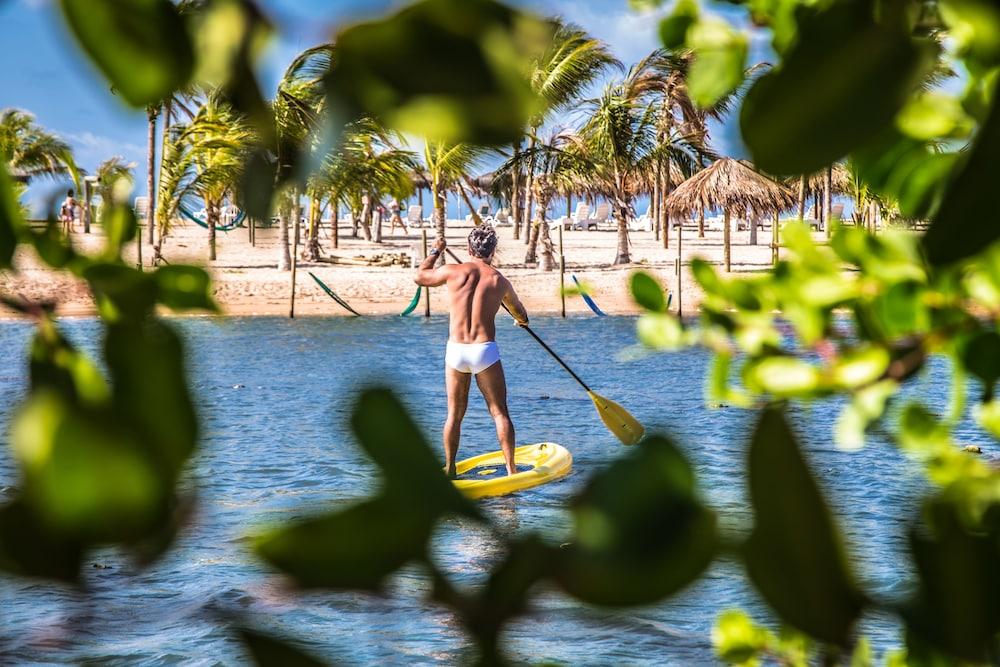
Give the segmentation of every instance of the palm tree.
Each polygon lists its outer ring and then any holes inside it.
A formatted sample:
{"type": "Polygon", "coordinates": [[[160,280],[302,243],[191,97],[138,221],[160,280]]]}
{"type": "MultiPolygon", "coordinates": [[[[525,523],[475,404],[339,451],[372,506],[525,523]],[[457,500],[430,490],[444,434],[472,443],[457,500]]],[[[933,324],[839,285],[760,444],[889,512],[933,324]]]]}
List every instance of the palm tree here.
{"type": "Polygon", "coordinates": [[[8,172],[15,181],[26,183],[39,176],[53,177],[75,172],[75,165],[69,145],[54,134],[46,130],[37,124],[33,115],[19,109],[6,109],[0,112],[0,157],[7,166],[8,172]]]}
{"type": "Polygon", "coordinates": [[[101,163],[97,168],[94,174],[96,181],[96,194],[102,199],[102,213],[115,202],[115,191],[120,181],[125,181],[130,187],[134,182],[134,177],[132,172],[137,166],[133,163],[125,163],[121,156],[114,156],[101,163]]]}
{"type": "Polygon", "coordinates": [[[635,175],[650,169],[657,154],[657,109],[641,102],[632,94],[627,85],[630,79],[607,86],[601,96],[585,103],[590,116],[581,132],[587,157],[595,166],[592,177],[594,183],[612,202],[618,230],[618,247],[614,264],[630,264],[627,218],[632,211],[635,192],[629,185],[635,175]]]}
{"type": "Polygon", "coordinates": [[[537,261],[537,248],[540,241],[543,248],[540,269],[550,272],[555,266],[550,237],[550,232],[546,219],[546,211],[553,197],[560,193],[572,192],[589,179],[593,166],[586,154],[586,148],[580,136],[568,130],[559,130],[542,139],[535,138],[530,148],[512,158],[498,170],[497,177],[505,179],[524,170],[527,163],[531,164],[535,173],[533,180],[539,215],[537,221],[525,231],[529,239],[525,260],[529,264],[537,261]]]}
{"type": "Polygon", "coordinates": [[[179,210],[183,197],[193,194],[205,202],[210,261],[216,259],[216,227],[220,219],[221,207],[227,197],[235,198],[237,186],[250,153],[256,142],[256,135],[248,122],[215,96],[210,96],[191,122],[174,126],[162,164],[162,175],[157,217],[161,238],[167,234],[172,220],[179,210]]]}
{"type": "Polygon", "coordinates": [[[334,208],[343,198],[354,212],[362,208],[360,223],[366,239],[381,243],[381,225],[376,225],[373,235],[371,220],[377,202],[384,194],[400,199],[408,198],[414,191],[411,175],[418,165],[414,154],[400,147],[403,142],[401,135],[385,128],[370,118],[363,118],[347,126],[340,146],[336,152],[328,155],[320,172],[310,179],[309,188],[314,198],[319,199],[321,193],[330,193],[334,208]]]}
{"type": "MultiPolygon", "coordinates": [[[[297,156],[310,148],[318,129],[320,119],[325,103],[324,77],[330,70],[336,51],[333,44],[325,43],[304,51],[288,66],[278,85],[275,99],[272,106],[275,124],[275,185],[279,186],[287,181],[291,175],[297,156]]],[[[290,270],[290,259],[288,229],[288,213],[297,207],[279,207],[279,270],[290,270]]],[[[298,215],[294,223],[298,226],[298,215]]]]}
{"type": "Polygon", "coordinates": [[[434,208],[432,218],[436,227],[438,239],[444,239],[446,230],[446,191],[451,188],[473,169],[486,153],[484,148],[462,143],[453,144],[442,142],[429,142],[425,145],[424,156],[424,166],[429,175],[434,208]]]}
{"type": "MultiPolygon", "coordinates": [[[[531,65],[527,76],[533,91],[542,104],[541,110],[531,121],[526,135],[530,138],[527,153],[532,156],[539,129],[553,113],[563,109],[580,98],[586,88],[597,79],[610,67],[620,67],[620,63],[604,42],[593,37],[577,26],[552,19],[554,34],[548,47],[531,65]]],[[[521,212],[526,233],[525,238],[526,243],[530,242],[530,236],[527,232],[530,228],[534,195],[533,181],[535,177],[535,166],[530,157],[526,162],[526,168],[524,206],[521,212]]],[[[520,183],[520,171],[512,175],[516,186],[520,183]]],[[[519,145],[514,147],[513,159],[517,160],[520,149],[519,145]]],[[[521,225],[522,220],[515,220],[515,238],[521,225]]],[[[520,196],[515,191],[513,198],[520,196]]]]}

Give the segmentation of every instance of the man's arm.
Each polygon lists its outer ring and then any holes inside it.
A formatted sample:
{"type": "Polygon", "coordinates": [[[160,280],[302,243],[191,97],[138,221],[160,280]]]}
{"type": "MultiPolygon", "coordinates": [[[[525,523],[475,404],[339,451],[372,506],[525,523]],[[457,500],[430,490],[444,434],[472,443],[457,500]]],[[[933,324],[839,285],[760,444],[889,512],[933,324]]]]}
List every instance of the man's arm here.
{"type": "Polygon", "coordinates": [[[502,301],[519,326],[526,326],[529,322],[528,315],[526,310],[515,291],[510,281],[504,278],[506,285],[506,290],[504,295],[502,301]]]}
{"type": "Polygon", "coordinates": [[[450,271],[450,267],[446,264],[436,269],[435,270],[434,265],[438,260],[446,245],[445,240],[439,239],[434,245],[432,250],[418,268],[416,275],[414,279],[416,284],[425,287],[437,287],[446,284],[450,271]]]}

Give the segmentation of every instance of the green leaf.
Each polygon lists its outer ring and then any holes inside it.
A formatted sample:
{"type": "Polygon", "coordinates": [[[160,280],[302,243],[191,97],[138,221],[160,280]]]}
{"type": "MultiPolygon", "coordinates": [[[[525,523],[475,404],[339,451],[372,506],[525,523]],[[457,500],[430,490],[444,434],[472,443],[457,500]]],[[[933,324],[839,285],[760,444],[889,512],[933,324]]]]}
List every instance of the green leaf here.
{"type": "Polygon", "coordinates": [[[552,35],[544,24],[493,0],[421,0],[386,19],[350,27],[337,37],[338,57],[328,81],[332,108],[346,110],[349,118],[368,113],[392,127],[436,141],[500,145],[520,139],[531,118],[540,108],[540,101],[533,96],[525,75],[530,59],[543,51],[552,35]]]}
{"type": "Polygon", "coordinates": [[[205,270],[197,267],[178,265],[171,265],[158,269],[154,275],[158,288],[158,301],[164,305],[176,311],[203,310],[218,312],[219,308],[211,296],[211,278],[205,270]]]}
{"type": "Polygon", "coordinates": [[[783,398],[800,397],[809,397],[820,389],[822,380],[821,372],[810,363],[791,356],[770,356],[749,361],[743,368],[743,380],[748,389],[760,393],[768,393],[774,396],[783,398]]]}
{"type": "Polygon", "coordinates": [[[834,431],[834,436],[837,447],[850,451],[859,449],[864,445],[865,433],[869,427],[873,423],[883,415],[888,401],[898,390],[898,384],[892,380],[884,380],[855,391],[851,401],[843,410],[839,416],[834,431]]]}
{"type": "Polygon", "coordinates": [[[420,504],[396,497],[380,496],[344,510],[308,520],[269,533],[257,540],[256,551],[263,559],[295,579],[297,584],[304,587],[313,587],[378,590],[386,578],[409,561],[424,559],[433,526],[433,516],[420,504]]]}
{"type": "Polygon", "coordinates": [[[260,667],[322,667],[326,664],[292,645],[283,639],[279,639],[267,634],[247,628],[238,628],[238,633],[240,638],[250,655],[254,663],[260,667]]]}
{"type": "Polygon", "coordinates": [[[832,367],[832,379],[837,386],[843,389],[853,389],[867,385],[881,378],[888,368],[890,361],[890,353],[883,347],[865,346],[853,349],[839,357],[832,367]]]}
{"type": "Polygon", "coordinates": [[[33,392],[48,390],[56,392],[71,403],[100,407],[106,405],[110,396],[110,389],[102,374],[89,358],[75,349],[69,341],[61,334],[50,320],[42,320],[39,324],[39,330],[32,342],[30,354],[30,368],[31,388],[33,392]]]}
{"type": "Polygon", "coordinates": [[[24,224],[21,214],[20,204],[16,197],[5,163],[0,163],[0,269],[13,267],[12,262],[14,251],[18,241],[18,230],[22,228],[24,224]]]}
{"type": "Polygon", "coordinates": [[[746,568],[751,580],[766,601],[784,621],[821,641],[846,647],[853,626],[865,604],[865,599],[855,586],[845,556],[840,536],[826,503],[804,459],[780,408],[770,407],[764,410],[754,432],[749,455],[749,487],[755,518],[754,529],[743,550],[746,568]]]}
{"type": "Polygon", "coordinates": [[[692,100],[702,108],[712,107],[722,98],[735,90],[744,81],[744,71],[748,49],[748,42],[746,36],[733,29],[725,20],[711,18],[698,21],[687,30],[687,43],[696,56],[688,72],[687,87],[692,100]]]}
{"type": "Polygon", "coordinates": [[[880,23],[873,18],[874,3],[870,2],[831,3],[822,11],[801,11],[798,38],[784,57],[782,64],[760,78],[747,94],[741,112],[742,134],[756,164],[766,172],[781,174],[813,173],[873,139],[890,125],[915,88],[926,67],[927,51],[912,40],[902,22],[880,23]]]}
{"type": "Polygon", "coordinates": [[[716,553],[716,517],[698,498],[694,474],[689,464],[672,443],[662,437],[653,437],[646,440],[589,481],[585,489],[573,502],[575,529],[573,542],[566,551],[555,576],[566,591],[588,603],[610,606],[622,606],[654,603],[678,591],[693,581],[704,571],[716,553]]]}
{"type": "Polygon", "coordinates": [[[139,322],[151,313],[156,302],[157,286],[152,276],[136,269],[116,263],[95,263],[83,270],[83,276],[89,283],[101,316],[106,322],[115,323],[126,321],[139,322]]]}
{"type": "Polygon", "coordinates": [[[191,41],[184,22],[171,0],[110,0],[95,3],[91,0],[60,0],[63,13],[79,43],[115,88],[130,105],[137,107],[159,103],[188,82],[194,66],[191,41]]]}
{"type": "Polygon", "coordinates": [[[385,489],[395,495],[409,497],[426,511],[436,515],[447,512],[452,512],[473,518],[480,517],[479,510],[460,494],[444,474],[442,467],[428,446],[422,434],[399,401],[389,390],[373,389],[363,392],[353,413],[351,423],[361,447],[381,469],[385,479],[385,489]]]}
{"type": "Polygon", "coordinates": [[[966,115],[959,100],[951,96],[938,92],[928,92],[911,99],[900,112],[896,119],[897,125],[902,132],[915,139],[925,141],[941,138],[961,138],[966,136],[973,127],[971,119],[966,115]]]}
{"type": "MultiPolygon", "coordinates": [[[[941,266],[976,255],[1000,238],[1000,221],[992,213],[994,205],[993,192],[993,183],[988,177],[988,170],[1000,160],[1000,105],[995,102],[977,136],[969,155],[948,186],[939,210],[923,239],[922,245],[932,265],[941,266]]],[[[993,95],[996,101],[998,93],[995,86],[993,95]]]]}
{"type": "Polygon", "coordinates": [[[0,569],[21,576],[39,577],[74,583],[78,582],[84,551],[82,543],[49,529],[23,500],[16,500],[0,508],[0,569]]]}
{"type": "Polygon", "coordinates": [[[675,6],[671,15],[662,21],[660,28],[660,38],[665,48],[669,50],[676,49],[685,45],[688,31],[697,20],[699,15],[699,5],[693,0],[680,0],[675,6]]]}
{"type": "Polygon", "coordinates": [[[731,609],[723,612],[719,615],[711,634],[712,643],[718,658],[727,663],[744,664],[756,658],[774,641],[773,636],[764,628],[757,626],[746,613],[738,609],[731,609]]]}
{"type": "MultiPolygon", "coordinates": [[[[919,592],[908,605],[904,613],[910,633],[954,658],[974,663],[990,663],[996,652],[996,636],[1000,629],[1000,573],[996,567],[1000,537],[996,521],[989,525],[969,525],[960,506],[942,496],[929,500],[924,509],[925,526],[913,527],[910,536],[910,544],[920,581],[919,592]]],[[[995,516],[1000,507],[994,504],[989,511],[995,516]]]]}
{"type": "Polygon", "coordinates": [[[637,334],[640,341],[648,347],[659,350],[678,350],[684,346],[684,331],[679,318],[667,313],[648,313],[641,316],[637,324],[637,334]]]}
{"type": "Polygon", "coordinates": [[[107,240],[107,247],[105,253],[105,257],[110,260],[120,259],[122,248],[125,243],[134,240],[137,230],[137,221],[133,210],[128,206],[118,205],[112,207],[102,215],[102,222],[107,240]]]}
{"type": "Polygon", "coordinates": [[[117,419],[130,425],[142,438],[146,448],[155,455],[159,473],[172,483],[197,445],[198,422],[187,383],[182,340],[171,325],[152,318],[135,325],[113,325],[108,327],[104,343],[104,356],[111,375],[113,399],[117,419]]]}
{"type": "Polygon", "coordinates": [[[985,429],[991,433],[994,438],[1000,439],[1000,399],[995,398],[991,401],[977,406],[975,414],[977,422],[985,429]]]}
{"type": "Polygon", "coordinates": [[[21,463],[25,476],[24,496],[45,525],[56,534],[86,543],[125,541],[137,538],[157,519],[164,502],[163,488],[142,444],[108,412],[74,406],[52,391],[35,392],[19,410],[11,429],[11,446],[21,463]]]}
{"type": "Polygon", "coordinates": [[[636,272],[631,276],[630,285],[631,292],[636,302],[644,309],[656,313],[665,312],[667,308],[666,300],[663,289],[655,278],[644,272],[636,272]]]}
{"type": "Polygon", "coordinates": [[[961,353],[962,364],[968,371],[980,379],[990,391],[1000,377],[1000,335],[995,331],[982,331],[974,336],[962,346],[961,353]]]}

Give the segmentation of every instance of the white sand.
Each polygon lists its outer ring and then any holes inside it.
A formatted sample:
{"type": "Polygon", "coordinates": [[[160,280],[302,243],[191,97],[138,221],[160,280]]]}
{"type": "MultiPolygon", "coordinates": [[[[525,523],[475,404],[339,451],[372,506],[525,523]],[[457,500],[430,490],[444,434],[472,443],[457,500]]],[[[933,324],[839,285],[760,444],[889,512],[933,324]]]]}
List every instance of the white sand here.
{"type": "MultiPolygon", "coordinates": [[[[169,262],[207,266],[214,279],[215,296],[226,313],[234,315],[288,315],[292,274],[278,270],[278,229],[257,229],[255,248],[250,245],[246,228],[217,235],[217,261],[207,262],[207,230],[192,224],[175,228],[162,251],[169,262]]],[[[639,268],[650,272],[676,293],[676,230],[671,230],[670,247],[666,251],[650,232],[630,232],[632,265],[615,267],[610,264],[616,256],[617,236],[613,231],[565,231],[566,283],[571,285],[570,274],[575,274],[591,288],[593,297],[601,308],[610,314],[633,314],[639,312],[628,293],[628,276],[639,268]]],[[[298,261],[296,315],[339,315],[347,313],[318,288],[306,272],[312,271],[358,311],[364,314],[399,314],[414,296],[413,270],[401,267],[357,267],[298,261]]],[[[62,315],[85,315],[95,311],[86,286],[64,273],[45,269],[23,248],[16,259],[18,272],[0,272],[0,291],[33,300],[55,300],[62,315]]],[[[499,268],[509,277],[531,314],[560,312],[559,271],[547,272],[524,265],[525,246],[523,239],[514,241],[511,227],[500,228],[499,268]]],[[[340,248],[332,250],[328,227],[320,237],[323,256],[352,257],[404,252],[419,255],[421,244],[420,230],[390,235],[386,231],[382,245],[351,237],[348,225],[340,225],[340,248]]],[[[764,271],[770,266],[769,230],[758,231],[758,246],[748,246],[748,231],[733,231],[733,272],[764,271]]],[[[683,241],[683,261],[699,256],[722,266],[722,231],[706,231],[706,238],[697,238],[696,232],[686,228],[683,241]]],[[[700,291],[685,268],[682,301],[685,314],[694,313],[701,299],[700,291]]],[[[467,223],[449,222],[448,242],[460,257],[465,258],[465,239],[471,227],[467,223]]],[[[74,244],[92,252],[103,244],[99,226],[91,235],[74,232],[74,244]]],[[[445,288],[431,290],[432,312],[445,312],[445,288]]],[[[567,311],[572,313],[588,311],[580,296],[567,296],[567,311]]],[[[147,266],[152,250],[144,244],[143,251],[147,266]]],[[[125,254],[134,263],[134,246],[125,254]]],[[[558,244],[557,232],[553,230],[553,242],[558,244]]],[[[434,231],[427,229],[429,239],[433,240],[434,231]]]]}

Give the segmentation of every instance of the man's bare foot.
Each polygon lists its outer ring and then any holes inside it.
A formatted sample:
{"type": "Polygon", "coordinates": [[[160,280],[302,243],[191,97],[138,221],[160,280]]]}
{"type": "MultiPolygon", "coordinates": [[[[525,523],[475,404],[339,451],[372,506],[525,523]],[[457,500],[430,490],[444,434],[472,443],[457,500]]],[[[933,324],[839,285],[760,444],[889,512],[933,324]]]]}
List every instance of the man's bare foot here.
{"type": "Polygon", "coordinates": [[[445,468],[446,475],[448,478],[453,480],[458,478],[457,472],[455,466],[449,466],[445,468]]]}
{"type": "Polygon", "coordinates": [[[516,466],[512,467],[513,466],[507,466],[507,475],[509,476],[517,474],[516,466]]]}

